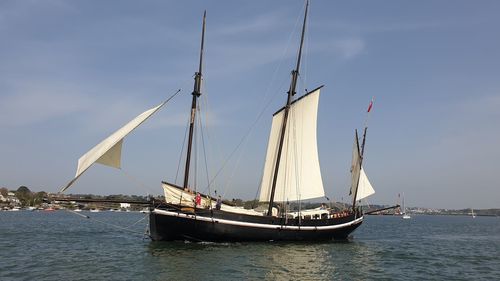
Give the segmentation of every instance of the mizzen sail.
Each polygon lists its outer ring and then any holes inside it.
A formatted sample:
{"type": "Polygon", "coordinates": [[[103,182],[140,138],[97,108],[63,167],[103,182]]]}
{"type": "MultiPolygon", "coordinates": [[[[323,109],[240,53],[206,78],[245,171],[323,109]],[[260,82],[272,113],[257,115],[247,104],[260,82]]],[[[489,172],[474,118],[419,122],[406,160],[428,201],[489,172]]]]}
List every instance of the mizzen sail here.
{"type": "MultiPolygon", "coordinates": [[[[317,115],[320,91],[320,87],[296,100],[291,104],[286,126],[285,136],[279,169],[277,179],[274,201],[281,202],[301,200],[323,197],[324,192],[318,156],[316,133],[317,125],[317,115]]],[[[267,151],[260,191],[259,200],[264,202],[270,200],[273,177],[277,155],[280,132],[283,120],[284,111],[282,110],[274,114],[272,124],[267,151]]]]}
{"type": "Polygon", "coordinates": [[[115,168],[121,168],[121,150],[124,138],[137,127],[140,125],[163,106],[168,101],[165,101],[159,105],[142,113],[118,130],[79,158],[75,177],[59,192],[63,192],[68,188],[95,162],[115,168]]]}
{"type": "Polygon", "coordinates": [[[352,156],[351,173],[351,182],[350,195],[354,195],[356,193],[356,189],[358,185],[359,176],[360,176],[361,163],[361,159],[359,146],[358,135],[356,130],[355,134],[355,138],[353,146],[352,156]]]}
{"type": "Polygon", "coordinates": [[[350,195],[355,194],[354,198],[357,200],[363,199],[375,193],[375,191],[370,183],[366,174],[362,166],[362,156],[360,152],[358,137],[357,130],[355,136],[353,147],[352,157],[351,172],[351,182],[350,195]]]}
{"type": "Polygon", "coordinates": [[[359,200],[363,199],[375,193],[375,191],[372,186],[368,179],[364,170],[361,166],[359,181],[357,193],[356,197],[358,201],[359,200]]]}

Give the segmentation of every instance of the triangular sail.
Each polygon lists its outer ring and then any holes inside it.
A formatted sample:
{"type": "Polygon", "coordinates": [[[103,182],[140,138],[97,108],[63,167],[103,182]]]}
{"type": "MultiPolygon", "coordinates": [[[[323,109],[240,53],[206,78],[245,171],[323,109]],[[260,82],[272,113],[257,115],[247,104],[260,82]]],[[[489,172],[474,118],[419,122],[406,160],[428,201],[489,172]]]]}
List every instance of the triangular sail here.
{"type": "Polygon", "coordinates": [[[365,198],[375,193],[374,189],[369,181],[365,172],[362,166],[362,155],[360,154],[360,150],[358,138],[357,129],[355,133],[355,138],[353,146],[352,158],[351,171],[351,182],[350,195],[353,195],[355,192],[355,199],[360,200],[365,198]]]}
{"type": "Polygon", "coordinates": [[[363,199],[375,193],[375,191],[372,186],[367,177],[363,168],[364,167],[361,167],[359,181],[356,199],[359,200],[363,199]]]}
{"type": "MultiPolygon", "coordinates": [[[[274,201],[279,202],[293,201],[323,197],[324,192],[318,156],[316,135],[317,123],[317,114],[320,91],[320,87],[293,102],[290,107],[289,115],[286,126],[285,136],[281,158],[281,162],[278,173],[274,201]]],[[[269,139],[266,158],[260,192],[259,200],[264,202],[270,200],[270,195],[272,187],[273,176],[276,162],[280,132],[283,120],[284,111],[282,110],[274,115],[269,139]]]]}
{"type": "Polygon", "coordinates": [[[144,112],[139,115],[93,148],[85,154],[79,158],[77,170],[74,179],[69,182],[60,192],[64,192],[68,188],[95,162],[116,168],[120,168],[121,162],[121,150],[124,138],[137,127],[162,107],[167,102],[165,101],[159,105],[144,112]]]}

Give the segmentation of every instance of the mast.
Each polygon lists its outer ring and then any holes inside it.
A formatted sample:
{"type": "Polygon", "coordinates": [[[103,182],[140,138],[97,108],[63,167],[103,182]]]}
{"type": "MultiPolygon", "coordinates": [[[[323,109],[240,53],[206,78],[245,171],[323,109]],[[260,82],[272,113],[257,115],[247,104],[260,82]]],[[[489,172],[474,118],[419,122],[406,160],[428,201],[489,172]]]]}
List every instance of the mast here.
{"type": "Polygon", "coordinates": [[[292,78],[290,86],[288,93],[286,107],[285,105],[283,120],[281,128],[276,162],[273,177],[271,193],[268,210],[268,216],[272,216],[272,208],[274,201],[275,192],[282,151],[286,129],[287,122],[290,106],[292,102],[292,98],[296,93],[296,87],[300,66],[301,56],[304,38],[307,16],[308,11],[309,1],[307,1],[305,11],[300,44],[296,67],[292,72],[292,78]]]}
{"type": "MultiPolygon", "coordinates": [[[[366,138],[367,126],[365,126],[364,130],[362,143],[360,157],[360,170],[362,167],[363,157],[364,153],[365,143],[366,138]]],[[[355,208],[357,193],[359,185],[359,176],[358,178],[355,191],[353,197],[353,213],[355,210],[355,208]]],[[[356,132],[356,141],[358,138],[357,129],[356,132]]],[[[358,144],[358,150],[359,148],[359,142],[358,144]]]]}
{"type": "Polygon", "coordinates": [[[404,194],[403,192],[402,203],[402,214],[405,214],[406,213],[404,199],[404,194]]]}
{"type": "Polygon", "coordinates": [[[195,72],[194,81],[195,79],[194,88],[192,95],[193,96],[192,100],[189,131],[188,144],[186,160],[183,188],[187,188],[188,186],[189,175],[192,145],[194,131],[195,119],[197,104],[197,100],[201,93],[202,71],[203,54],[204,42],[205,26],[206,12],[205,10],[203,17],[202,34],[200,52],[199,67],[198,72],[195,72]]]}
{"type": "MultiPolygon", "coordinates": [[[[360,170],[362,167],[362,163],[364,156],[365,145],[367,129],[367,124],[369,116],[371,110],[373,105],[374,97],[372,97],[372,99],[369,104],[367,111],[367,115],[365,120],[365,124],[361,149],[360,157],[359,162],[360,160],[360,170]]],[[[359,183],[359,178],[358,176],[358,181],[356,187],[356,191],[353,197],[353,212],[355,212],[355,205],[359,183]]],[[[358,144],[358,154],[359,152],[359,145],[357,133],[357,129],[356,131],[356,141],[358,144]]]]}
{"type": "Polygon", "coordinates": [[[365,126],[364,130],[362,143],[361,150],[361,159],[363,159],[365,146],[366,134],[367,130],[367,126],[365,126]]]}

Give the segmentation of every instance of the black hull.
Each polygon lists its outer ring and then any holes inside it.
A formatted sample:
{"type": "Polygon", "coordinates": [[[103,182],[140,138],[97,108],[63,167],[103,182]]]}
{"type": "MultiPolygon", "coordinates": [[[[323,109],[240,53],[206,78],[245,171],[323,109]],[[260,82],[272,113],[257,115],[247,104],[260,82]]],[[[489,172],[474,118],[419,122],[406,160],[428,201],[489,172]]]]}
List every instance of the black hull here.
{"type": "Polygon", "coordinates": [[[260,241],[307,241],[346,240],[349,234],[362,224],[363,216],[357,217],[353,214],[340,218],[305,220],[288,219],[272,217],[263,217],[237,214],[213,210],[199,210],[188,212],[164,209],[156,209],[150,213],[150,235],[152,240],[159,241],[185,240],[192,241],[229,242],[260,241]]]}

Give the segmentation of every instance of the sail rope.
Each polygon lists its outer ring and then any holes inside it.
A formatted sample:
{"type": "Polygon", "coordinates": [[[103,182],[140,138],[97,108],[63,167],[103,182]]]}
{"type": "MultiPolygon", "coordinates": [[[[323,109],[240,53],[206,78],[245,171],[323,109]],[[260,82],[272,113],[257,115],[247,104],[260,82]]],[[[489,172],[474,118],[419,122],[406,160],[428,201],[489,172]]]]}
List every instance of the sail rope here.
{"type": "Polygon", "coordinates": [[[130,180],[135,183],[144,190],[151,194],[153,194],[156,192],[155,189],[147,185],[141,181],[136,177],[132,176],[130,173],[126,172],[123,168],[119,168],[120,171],[130,180]]]}
{"type": "Polygon", "coordinates": [[[121,230],[136,234],[143,236],[147,235],[148,237],[147,230],[145,233],[143,232],[136,231],[130,228],[134,226],[140,222],[146,219],[149,215],[147,214],[137,221],[130,225],[126,227],[101,220],[95,218],[87,215],[81,214],[72,210],[68,209],[64,209],[67,211],[71,213],[79,216],[107,226],[121,230]]]}
{"type": "MultiPolygon", "coordinates": [[[[249,138],[251,134],[254,130],[261,118],[267,110],[271,104],[277,97],[279,93],[277,93],[271,97],[257,116],[257,117],[252,124],[249,129],[240,140],[236,146],[231,152],[209,183],[211,186],[214,182],[226,167],[235,154],[243,147],[244,148],[248,143],[249,138]]],[[[225,194],[228,186],[231,181],[238,166],[242,157],[242,153],[239,153],[231,175],[224,185],[223,194],[225,194]]]]}
{"type": "MultiPolygon", "coordinates": [[[[279,91],[273,91],[276,93],[265,102],[269,95],[271,87],[275,82],[278,73],[284,60],[280,58],[278,67],[274,71],[272,78],[265,92],[264,98],[262,99],[265,103],[264,107],[257,116],[257,117],[248,130],[244,135],[237,145],[223,163],[212,179],[207,181],[208,183],[205,190],[208,189],[210,195],[211,193],[210,188],[218,177],[226,167],[229,162],[240,148],[247,145],[249,137],[254,130],[257,124],[272,102],[278,95],[279,91]]],[[[241,160],[243,153],[240,153],[236,161],[236,165],[233,165],[233,170],[224,185],[222,194],[225,195],[229,185],[233,178],[241,160]]],[[[295,26],[290,33],[286,46],[281,56],[283,58],[284,58],[289,48],[295,30],[296,30],[301,18],[300,14],[296,18],[295,26]]],[[[208,179],[208,165],[206,153],[205,142],[203,131],[201,135],[207,175],[208,179]]],[[[197,164],[195,164],[195,181],[197,177],[197,164]]],[[[196,149],[197,145],[195,145],[195,163],[196,163],[197,154],[196,149]]],[[[180,166],[180,160],[179,162],[177,174],[180,166]]],[[[257,192],[258,194],[260,187],[260,183],[257,192]]],[[[283,88],[281,84],[279,88],[283,88]]],[[[200,127],[202,125],[200,119],[200,127]]],[[[195,143],[197,138],[195,136],[195,143]]],[[[183,144],[186,143],[184,139],[183,144]]]]}
{"type": "MultiPolygon", "coordinates": [[[[295,187],[299,205],[302,203],[300,189],[300,179],[301,175],[299,173],[298,149],[297,144],[298,144],[297,139],[297,132],[296,123],[295,121],[297,117],[294,110],[291,110],[291,122],[293,122],[292,131],[292,136],[294,139],[294,146],[292,149],[294,150],[295,164],[294,166],[295,170],[296,179],[295,180],[295,187]]],[[[301,212],[302,210],[300,207],[299,210],[298,215],[301,216],[301,212]]],[[[302,163],[302,159],[300,159],[300,163],[302,163]]],[[[302,171],[302,169],[299,170],[302,171]]]]}
{"type": "MultiPolygon", "coordinates": [[[[235,155],[237,151],[239,151],[247,146],[249,137],[271,104],[278,96],[281,92],[278,90],[271,91],[276,82],[277,76],[281,68],[292,41],[293,36],[299,24],[301,16],[300,12],[297,16],[294,27],[289,34],[287,42],[280,57],[278,66],[276,67],[271,79],[264,92],[265,93],[261,104],[265,104],[264,105],[254,121],[235,147],[228,156],[208,184],[210,187],[224,170],[230,161],[235,155]],[[275,93],[270,96],[273,91],[275,93]]],[[[225,194],[239,164],[242,156],[240,152],[234,166],[233,164],[233,171],[223,186],[223,194],[225,194]]],[[[282,81],[276,89],[282,89],[288,78],[282,81]]],[[[261,182],[259,182],[257,189],[255,200],[260,191],[261,182]]]]}
{"type": "MultiPolygon", "coordinates": [[[[205,169],[206,173],[206,178],[208,184],[210,180],[209,176],[208,165],[207,154],[205,146],[204,130],[203,129],[202,118],[199,118],[199,123],[201,139],[203,152],[204,158],[205,169]]],[[[210,188],[210,185],[207,185],[206,189],[208,189],[208,193],[211,197],[212,196],[210,188]]]]}
{"type": "Polygon", "coordinates": [[[177,183],[177,181],[180,169],[183,156],[186,143],[188,129],[189,127],[189,118],[188,118],[186,123],[187,123],[185,131],[184,138],[182,143],[183,143],[179,157],[179,159],[176,174],[175,178],[174,183],[177,183]]]}
{"type": "MultiPolygon", "coordinates": [[[[193,189],[196,194],[198,183],[197,185],[198,173],[198,130],[199,130],[198,126],[196,126],[197,119],[201,118],[200,117],[199,114],[199,109],[198,107],[194,110],[196,110],[198,114],[195,115],[195,120],[192,121],[196,124],[195,125],[193,129],[193,152],[192,152],[194,156],[194,172],[192,176],[193,176],[193,189]]],[[[198,102],[197,107],[199,104],[198,102]]],[[[189,183],[189,178],[188,181],[189,183]]]]}

